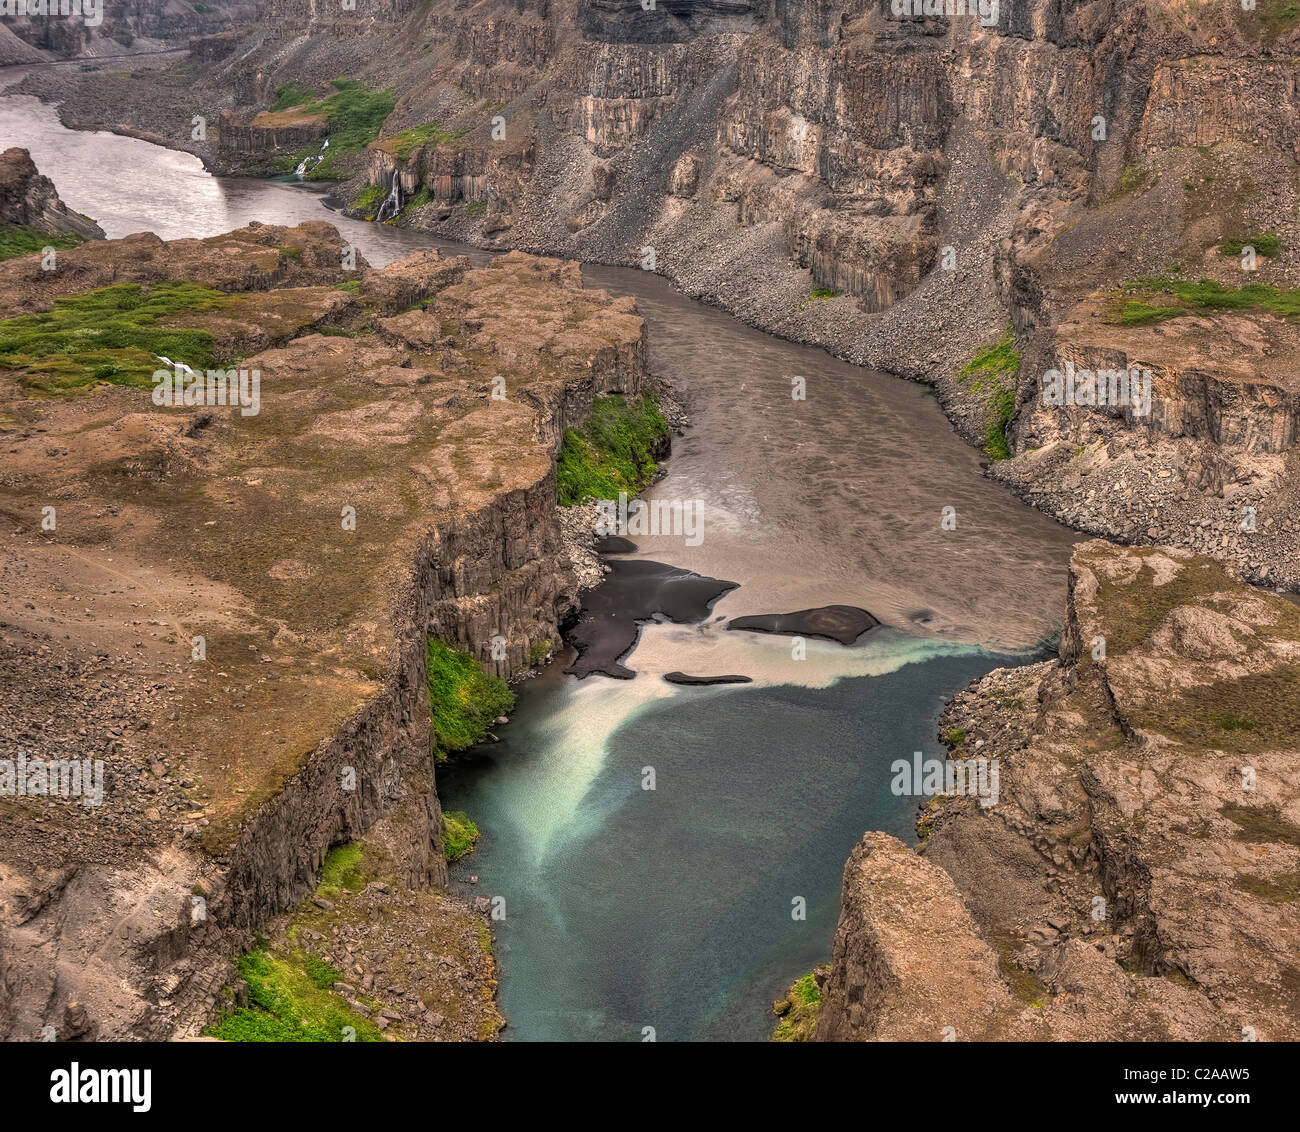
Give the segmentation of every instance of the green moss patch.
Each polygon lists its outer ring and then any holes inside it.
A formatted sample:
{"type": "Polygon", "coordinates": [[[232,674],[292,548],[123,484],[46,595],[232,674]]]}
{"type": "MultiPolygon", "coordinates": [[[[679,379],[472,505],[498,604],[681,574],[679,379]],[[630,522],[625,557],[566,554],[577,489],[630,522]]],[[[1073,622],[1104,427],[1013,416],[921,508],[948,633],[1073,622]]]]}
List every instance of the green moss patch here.
{"type": "Polygon", "coordinates": [[[484,738],[495,718],[512,710],[515,697],[503,679],[485,672],[475,658],[430,637],[427,647],[427,677],[432,709],[434,738],[438,757],[473,746],[484,738]]]}
{"type": "Polygon", "coordinates": [[[247,983],[250,1005],[232,1010],[205,1032],[209,1035],[231,1042],[372,1042],[384,1040],[376,1026],[348,1007],[341,997],[328,989],[340,974],[317,956],[302,951],[284,955],[261,946],[240,958],[237,967],[239,976],[247,983]]]}
{"type": "Polygon", "coordinates": [[[651,480],[658,468],[653,453],[669,432],[669,427],[653,397],[647,394],[639,398],[628,399],[615,395],[598,398],[593,404],[589,419],[582,428],[566,430],[557,467],[557,485],[559,504],[569,506],[595,499],[617,499],[621,491],[634,496],[651,480]]]}
{"type": "Polygon", "coordinates": [[[479,835],[478,826],[462,811],[449,811],[444,813],[444,854],[448,863],[453,862],[467,855],[474,847],[479,835]]]}
{"type": "Polygon", "coordinates": [[[1276,233],[1261,233],[1241,239],[1233,238],[1224,240],[1220,245],[1219,250],[1220,255],[1230,257],[1239,256],[1246,247],[1252,247],[1259,256],[1275,257],[1286,247],[1276,233]]]}
{"type": "Polygon", "coordinates": [[[786,1001],[775,1004],[781,1018],[772,1037],[773,1042],[801,1042],[810,1040],[815,1029],[822,999],[816,983],[814,972],[810,972],[795,981],[788,992],[786,1001]]]}
{"type": "Polygon", "coordinates": [[[1293,320],[1300,316],[1300,291],[1279,288],[1268,284],[1253,283],[1237,288],[1225,287],[1214,280],[1204,279],[1195,282],[1163,276],[1142,278],[1125,285],[1110,301],[1107,321],[1126,326],[1145,326],[1193,314],[1208,314],[1221,311],[1266,312],[1293,320]]]}
{"type": "Polygon", "coordinates": [[[147,288],[137,284],[119,284],[79,295],[56,298],[52,311],[0,320],[0,370],[14,373],[26,389],[56,394],[100,382],[150,388],[152,374],[162,367],[158,354],[201,370],[215,365],[212,335],[202,330],[161,326],[160,321],[171,316],[217,309],[231,304],[233,296],[186,282],[166,282],[147,288]]]}
{"type": "Polygon", "coordinates": [[[379,207],[388,194],[388,190],[380,186],[368,186],[360,192],[354,204],[354,208],[368,220],[373,220],[379,207]]]}
{"type": "Polygon", "coordinates": [[[83,238],[73,233],[47,234],[28,227],[8,225],[0,225],[0,260],[41,252],[47,247],[52,247],[58,250],[73,248],[84,242],[83,238]]]}
{"type": "Polygon", "coordinates": [[[448,130],[435,123],[424,123],[409,128],[375,143],[375,147],[393,155],[401,161],[406,161],[412,151],[419,146],[444,144],[458,140],[468,133],[468,129],[448,130]]]}
{"type": "Polygon", "coordinates": [[[1006,430],[1015,409],[1016,387],[1021,358],[1016,350],[1012,327],[1008,324],[1001,337],[979,349],[961,373],[970,380],[969,389],[976,393],[985,392],[987,399],[987,414],[983,450],[994,461],[1010,458],[1011,452],[1006,430]]]}
{"type": "Polygon", "coordinates": [[[345,890],[354,892],[362,890],[367,880],[364,865],[364,851],[361,843],[353,842],[332,847],[327,854],[319,875],[317,894],[327,897],[345,890]]]}
{"type": "Polygon", "coordinates": [[[1251,807],[1238,804],[1227,804],[1221,808],[1220,813],[1238,826],[1237,839],[1252,843],[1274,843],[1300,847],[1300,828],[1285,819],[1277,808],[1271,806],[1251,807]]]}

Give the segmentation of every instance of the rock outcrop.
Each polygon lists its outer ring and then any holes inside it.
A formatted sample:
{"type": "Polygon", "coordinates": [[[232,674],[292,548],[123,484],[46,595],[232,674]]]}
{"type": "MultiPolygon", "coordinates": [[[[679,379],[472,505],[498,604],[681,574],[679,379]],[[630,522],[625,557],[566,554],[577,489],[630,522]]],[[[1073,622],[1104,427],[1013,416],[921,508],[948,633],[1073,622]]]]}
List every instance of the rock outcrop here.
{"type": "Polygon", "coordinates": [[[86,239],[104,237],[104,233],[94,221],[68,209],[60,199],[51,180],[40,174],[26,149],[11,147],[0,154],[0,224],[25,228],[48,235],[70,233],[86,239]]]}
{"type": "Polygon", "coordinates": [[[815,1036],[831,1040],[1295,1040],[1300,1033],[1300,902],[1300,794],[1294,776],[1300,612],[1292,603],[1245,585],[1211,560],[1166,548],[1127,549],[1099,541],[1082,544],[1073,559],[1066,631],[1059,660],[992,673],[955,699],[943,721],[955,757],[999,760],[1002,797],[990,808],[969,797],[939,797],[923,810],[919,855],[881,834],[867,834],[845,868],[843,907],[815,1036]]]}

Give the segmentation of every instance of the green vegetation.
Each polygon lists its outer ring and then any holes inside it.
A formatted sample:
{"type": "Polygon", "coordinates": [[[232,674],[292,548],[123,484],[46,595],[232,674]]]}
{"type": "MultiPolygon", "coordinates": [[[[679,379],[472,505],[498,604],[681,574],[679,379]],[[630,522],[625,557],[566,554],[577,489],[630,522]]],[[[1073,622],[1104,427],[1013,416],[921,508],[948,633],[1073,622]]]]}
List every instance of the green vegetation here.
{"type": "Polygon", "coordinates": [[[514,707],[514,696],[505,681],[484,671],[476,659],[431,637],[427,644],[427,679],[431,701],[434,737],[438,758],[444,758],[447,753],[466,749],[481,741],[496,717],[508,713],[514,707]]]}
{"type": "Polygon", "coordinates": [[[1113,200],[1130,193],[1140,191],[1150,187],[1154,182],[1155,178],[1151,170],[1134,164],[1128,164],[1122,171],[1117,187],[1107,200],[1113,200]]]}
{"type": "Polygon", "coordinates": [[[1258,256],[1276,257],[1285,247],[1280,237],[1274,233],[1261,233],[1242,239],[1225,239],[1219,247],[1220,255],[1230,257],[1239,256],[1247,246],[1253,247],[1258,256]]]}
{"type": "Polygon", "coordinates": [[[1239,26],[1266,43],[1271,43],[1291,29],[1300,17],[1300,6],[1292,0],[1258,0],[1255,8],[1249,11],[1237,9],[1239,5],[1232,5],[1239,26]]]}
{"type": "Polygon", "coordinates": [[[233,1010],[206,1031],[208,1035],[232,1042],[343,1042],[353,1033],[355,1042],[375,1042],[383,1039],[375,1025],[352,1010],[329,988],[340,974],[318,957],[302,952],[282,956],[262,945],[242,957],[237,966],[239,976],[247,983],[250,1005],[233,1010]]]}
{"type": "Polygon", "coordinates": [[[322,865],[318,881],[317,894],[327,898],[338,894],[345,890],[352,892],[360,891],[366,883],[364,868],[364,848],[359,842],[354,842],[335,846],[329,850],[322,865]]]}
{"type": "Polygon", "coordinates": [[[427,187],[423,187],[412,197],[411,197],[403,207],[400,214],[403,217],[418,210],[432,201],[432,195],[430,191],[427,187]]]}
{"type": "Polygon", "coordinates": [[[360,152],[378,136],[383,123],[395,106],[394,90],[372,91],[356,80],[339,78],[331,81],[335,92],[323,99],[316,99],[312,92],[291,81],[278,88],[271,112],[297,110],[303,115],[323,115],[328,125],[329,145],[322,160],[306,172],[305,180],[339,180],[348,174],[347,159],[360,152]]]}
{"type": "Polygon", "coordinates": [[[968,733],[967,729],[956,727],[948,729],[944,736],[944,742],[951,747],[959,747],[968,737],[968,733]]]}
{"type": "Polygon", "coordinates": [[[456,861],[467,854],[473,849],[479,835],[478,826],[462,811],[448,811],[443,814],[445,827],[444,840],[444,854],[449,863],[456,861]]]}
{"type": "Polygon", "coordinates": [[[1238,840],[1253,843],[1277,843],[1300,848],[1300,828],[1285,819],[1278,808],[1273,806],[1252,807],[1239,804],[1229,803],[1221,808],[1220,813],[1241,828],[1236,835],[1238,840]]]}
{"type": "Polygon", "coordinates": [[[1254,730],[1256,725],[1252,719],[1246,716],[1227,713],[1212,713],[1209,717],[1210,722],[1224,730],[1230,731],[1249,730],[1254,730]]]}
{"type": "Polygon", "coordinates": [[[302,86],[295,81],[291,81],[276,88],[274,100],[270,108],[271,113],[277,113],[296,107],[316,104],[315,93],[309,88],[302,86]]]}
{"type": "Polygon", "coordinates": [[[530,666],[535,667],[548,658],[552,650],[552,642],[549,640],[541,640],[534,643],[529,649],[528,660],[530,666]]]}
{"type": "Polygon", "coordinates": [[[156,356],[163,355],[199,370],[214,366],[213,337],[204,330],[162,327],[160,320],[176,315],[217,309],[231,301],[231,296],[187,282],[164,282],[147,289],[137,284],[119,284],[79,295],[56,298],[52,311],[0,320],[0,371],[13,372],[27,389],[55,394],[101,382],[150,388],[152,374],[162,366],[156,356]]]}
{"type": "Polygon", "coordinates": [[[1300,317],[1300,291],[1280,289],[1269,284],[1253,283],[1237,288],[1225,287],[1213,280],[1203,279],[1193,282],[1165,276],[1139,278],[1125,285],[1112,301],[1108,320],[1126,326],[1145,326],[1192,314],[1202,314],[1221,310],[1264,311],[1290,319],[1300,317]]]}
{"type": "Polygon", "coordinates": [[[589,419],[582,428],[566,430],[557,467],[558,500],[563,507],[595,499],[617,499],[620,492],[635,496],[650,480],[658,469],[652,453],[656,444],[668,435],[669,428],[654,398],[648,394],[636,399],[626,399],[616,394],[595,399],[589,419]]]}
{"type": "Polygon", "coordinates": [[[0,260],[41,252],[48,246],[60,250],[75,247],[84,242],[81,237],[73,233],[50,234],[39,232],[34,229],[20,226],[0,225],[0,260]]]}
{"type": "Polygon", "coordinates": [[[383,140],[381,144],[383,149],[404,162],[415,148],[430,144],[437,145],[460,139],[468,133],[468,129],[449,131],[434,123],[425,123],[411,127],[383,140]]]}
{"type": "Polygon", "coordinates": [[[793,309],[793,313],[797,313],[803,310],[813,303],[839,297],[840,293],[831,288],[818,286],[814,288],[805,299],[799,301],[793,309]]]}
{"type": "Polygon", "coordinates": [[[814,972],[810,972],[797,980],[788,991],[786,1000],[775,1005],[782,1018],[773,1035],[773,1040],[780,1042],[800,1042],[810,1040],[820,1011],[821,995],[817,986],[814,972]]]}
{"type": "Polygon", "coordinates": [[[1272,881],[1253,874],[1241,874],[1236,879],[1234,886],[1257,897],[1279,903],[1290,903],[1300,900],[1300,872],[1283,873],[1272,881]]]}
{"type": "Polygon", "coordinates": [[[367,187],[361,191],[356,200],[354,207],[368,220],[373,220],[381,203],[388,196],[388,190],[381,186],[371,186],[367,187]]]}
{"type": "Polygon", "coordinates": [[[329,989],[337,982],[343,981],[343,974],[327,962],[316,955],[308,954],[303,958],[303,968],[313,986],[319,989],[329,989]]]}
{"type": "Polygon", "coordinates": [[[487,202],[483,201],[472,201],[465,204],[465,212],[469,217],[476,218],[483,215],[487,210],[487,202]]]}
{"type": "Polygon", "coordinates": [[[1020,364],[1020,357],[1016,350],[1012,326],[1008,324],[1002,336],[995,342],[986,345],[979,350],[961,372],[972,380],[970,386],[972,392],[987,391],[988,416],[983,447],[986,454],[994,461],[1008,458],[1011,453],[1006,430],[1015,408],[1016,385],[1020,364]]]}
{"type": "Polygon", "coordinates": [[[335,285],[336,289],[355,294],[360,292],[361,281],[357,279],[351,279],[335,285]]]}

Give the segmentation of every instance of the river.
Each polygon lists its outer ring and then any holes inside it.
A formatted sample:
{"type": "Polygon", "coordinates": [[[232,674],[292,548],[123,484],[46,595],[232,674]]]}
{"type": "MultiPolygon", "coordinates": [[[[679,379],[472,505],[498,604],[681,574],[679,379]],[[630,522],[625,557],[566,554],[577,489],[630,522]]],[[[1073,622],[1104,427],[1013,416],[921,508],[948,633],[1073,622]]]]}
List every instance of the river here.
{"type": "MultiPolygon", "coordinates": [[[[889,763],[919,750],[940,755],[935,726],[944,699],[993,666],[1036,659],[1058,629],[1073,534],[981,476],[979,455],[956,437],[928,389],[765,335],[637,270],[587,266],[587,285],[635,296],[649,327],[652,367],[682,390],[694,420],[648,497],[698,506],[703,537],[639,537],[636,555],[739,583],[700,625],[647,624],[626,662],[637,678],[575,680],[555,664],[522,685],[517,712],[500,740],[438,771],[444,808],[467,811],[484,831],[478,850],[453,870],[457,884],[502,899],[506,917],[497,926],[503,1008],[516,1039],[763,1039],[774,1024],[768,1006],[792,980],[829,956],[843,861],[864,829],[882,829],[911,842],[917,801],[891,793],[889,763]],[[812,639],[800,659],[786,637],[723,631],[720,619],[827,605],[862,605],[885,624],[851,647],[812,639]],[[661,678],[670,670],[750,675],[746,685],[680,687],[661,678]],[[955,530],[940,521],[953,508],[955,530]]],[[[0,96],[0,147],[24,145],[70,207],[95,217],[111,238],[149,229],[166,238],[209,236],[255,220],[282,225],[327,218],[376,266],[432,245],[485,261],[487,254],[416,233],[350,220],[324,210],[318,189],[283,182],[212,177],[196,158],[131,138],[65,130],[52,109],[29,97],[0,96]]]]}

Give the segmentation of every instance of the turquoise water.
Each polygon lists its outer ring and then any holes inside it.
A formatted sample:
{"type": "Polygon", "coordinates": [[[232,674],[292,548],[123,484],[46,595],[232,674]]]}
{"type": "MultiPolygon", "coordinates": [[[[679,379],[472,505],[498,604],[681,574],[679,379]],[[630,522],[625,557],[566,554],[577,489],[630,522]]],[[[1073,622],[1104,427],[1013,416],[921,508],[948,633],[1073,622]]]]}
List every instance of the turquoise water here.
{"type": "MultiPolygon", "coordinates": [[[[942,752],[935,736],[942,699],[989,669],[1022,659],[883,629],[850,649],[814,643],[822,679],[837,659],[854,673],[814,688],[781,684],[680,688],[647,674],[628,682],[563,676],[558,663],[522,688],[518,710],[501,740],[438,772],[444,807],[468,811],[484,831],[477,850],[452,872],[459,883],[476,874],[475,894],[504,897],[505,918],[495,925],[508,1037],[518,1040],[643,1040],[644,1027],[653,1027],[656,1040],[764,1040],[775,1023],[768,1009],[796,977],[829,958],[844,860],[865,829],[885,830],[912,844],[917,800],[891,794],[889,763],[914,751],[942,752]],[[806,920],[791,916],[796,896],[806,903],[806,920]],[[654,790],[643,790],[646,768],[654,768],[654,790]]],[[[782,646],[756,640],[755,652],[782,646]]]]}

